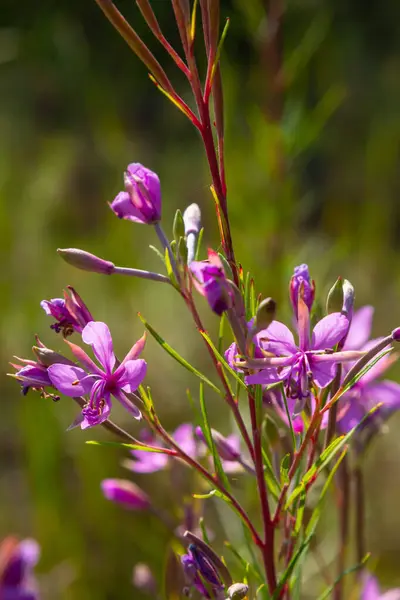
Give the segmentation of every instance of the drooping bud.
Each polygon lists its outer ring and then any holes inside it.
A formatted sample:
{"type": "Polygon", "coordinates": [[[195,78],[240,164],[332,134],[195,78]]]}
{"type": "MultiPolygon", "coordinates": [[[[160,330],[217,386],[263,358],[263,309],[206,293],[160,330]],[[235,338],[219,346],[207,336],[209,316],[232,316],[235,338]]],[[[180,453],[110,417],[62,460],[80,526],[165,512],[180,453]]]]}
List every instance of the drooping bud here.
{"type": "MultiPolygon", "coordinates": [[[[240,453],[228,439],[219,432],[212,428],[211,431],[212,438],[216,449],[221,459],[227,461],[231,462],[235,462],[239,461],[241,457],[240,453]]],[[[207,443],[201,427],[196,427],[195,430],[196,436],[205,444],[207,443]]]]}
{"type": "Polygon", "coordinates": [[[81,270],[102,274],[106,274],[109,275],[113,273],[115,266],[111,261],[105,260],[83,250],[74,248],[69,248],[65,249],[58,249],[57,252],[66,262],[81,270]]]}
{"type": "Polygon", "coordinates": [[[64,292],[64,298],[57,298],[49,300],[42,300],[41,306],[47,314],[53,317],[56,322],[50,326],[57,333],[62,332],[65,338],[75,331],[81,333],[84,327],[90,322],[94,320],[86,305],[76,291],[70,286],[68,286],[69,293],[64,292]]]}
{"type": "Polygon", "coordinates": [[[201,227],[201,214],[199,206],[193,203],[185,209],[183,216],[184,226],[184,231],[186,238],[186,243],[188,254],[187,263],[190,265],[195,258],[198,238],[201,227]]]}
{"type": "Polygon", "coordinates": [[[130,163],[124,176],[125,192],[120,192],[110,205],[111,208],[116,215],[121,218],[144,224],[154,224],[160,221],[161,217],[161,191],[160,182],[157,174],[138,163],[130,163]]]}
{"type": "Polygon", "coordinates": [[[49,348],[45,347],[44,348],[35,346],[32,349],[34,353],[37,357],[40,363],[46,367],[59,363],[64,364],[68,364],[74,366],[74,363],[70,360],[62,355],[49,348]]]}
{"type": "Polygon", "coordinates": [[[302,264],[294,268],[294,273],[291,279],[289,289],[290,297],[294,312],[297,319],[298,309],[298,303],[300,290],[302,289],[302,298],[308,309],[311,312],[312,307],[315,295],[315,282],[310,278],[308,266],[306,264],[302,264]]]}
{"type": "Polygon", "coordinates": [[[229,285],[221,262],[216,251],[208,250],[208,261],[193,261],[190,265],[190,269],[194,277],[193,278],[194,285],[201,295],[205,296],[212,310],[221,317],[223,312],[232,306],[232,293],[229,285]]]}
{"type": "Polygon", "coordinates": [[[111,501],[122,505],[126,508],[132,510],[145,510],[149,508],[151,504],[149,498],[146,493],[133,483],[127,480],[119,479],[107,479],[102,481],[101,486],[105,498],[111,501]]]}
{"type": "Polygon", "coordinates": [[[241,600],[245,598],[248,592],[249,588],[249,586],[243,583],[234,583],[233,585],[229,587],[227,591],[228,597],[229,599],[234,600],[241,600]]]}
{"type": "Polygon", "coordinates": [[[38,600],[39,596],[36,587],[36,583],[33,574],[33,569],[37,563],[40,555],[40,550],[37,542],[32,539],[27,539],[20,542],[16,538],[9,537],[2,541],[0,545],[0,597],[5,600],[7,599],[24,600],[38,600]]]}

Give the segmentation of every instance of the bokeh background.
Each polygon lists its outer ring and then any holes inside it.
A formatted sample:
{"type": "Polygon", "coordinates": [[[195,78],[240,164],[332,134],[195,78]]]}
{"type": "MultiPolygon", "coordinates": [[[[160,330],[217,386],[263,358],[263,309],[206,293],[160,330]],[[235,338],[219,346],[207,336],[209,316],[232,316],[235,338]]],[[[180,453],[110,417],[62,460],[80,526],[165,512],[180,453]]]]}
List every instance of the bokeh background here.
{"type": "MultiPolygon", "coordinates": [[[[153,230],[117,220],[106,205],[121,190],[123,169],[131,161],[140,161],[159,173],[162,183],[164,228],[170,233],[174,211],[196,201],[202,208],[206,245],[218,244],[207,168],[200,140],[185,118],[153,87],[144,68],[105,19],[93,0],[44,0],[37,2],[3,0],[0,21],[0,145],[1,345],[0,496],[0,538],[11,533],[34,536],[42,546],[41,579],[46,599],[99,600],[142,597],[131,586],[132,565],[141,559],[161,573],[166,533],[154,517],[124,513],[103,500],[99,486],[101,478],[126,475],[119,463],[125,454],[114,448],[84,445],[87,438],[110,439],[100,431],[65,431],[76,415],[76,408],[66,399],[54,404],[32,393],[21,397],[16,383],[5,376],[11,355],[29,356],[36,332],[53,349],[63,349],[63,340],[55,337],[39,304],[43,298],[58,297],[67,283],[76,287],[97,319],[108,322],[120,355],[142,334],[138,310],[187,358],[206,371],[209,362],[178,297],[160,285],[75,271],[57,257],[56,247],[80,247],[125,266],[159,269],[158,258],[147,246],[156,241],[153,230]]],[[[231,222],[237,257],[255,276],[258,290],[278,300],[281,319],[288,316],[287,283],[294,265],[308,261],[322,305],[328,289],[339,274],[349,278],[356,288],[358,305],[375,304],[374,334],[385,333],[400,323],[400,204],[399,151],[400,127],[400,3],[387,0],[372,4],[354,0],[288,0],[283,19],[284,50],[279,60],[285,71],[285,91],[272,87],[266,6],[261,0],[222,0],[222,16],[232,18],[222,58],[226,113],[226,156],[231,222]]],[[[375,441],[367,459],[369,549],[374,552],[376,569],[385,583],[399,584],[400,532],[400,446],[397,433],[400,419],[393,417],[389,433],[375,441]]],[[[164,423],[171,428],[190,416],[185,389],[197,384],[149,341],[146,355],[150,365],[148,380],[164,423]]],[[[191,101],[186,85],[146,28],[133,1],[121,0],[118,5],[155,53],[186,100],[191,101]]],[[[168,473],[137,480],[165,508],[171,500],[168,473]]],[[[153,5],[166,36],[180,47],[169,0],[156,0],[153,5]]],[[[223,410],[209,400],[215,423],[223,420],[223,410]]],[[[210,330],[214,333],[218,323],[209,317],[210,330]]],[[[116,410],[117,418],[128,427],[124,415],[116,410]]]]}

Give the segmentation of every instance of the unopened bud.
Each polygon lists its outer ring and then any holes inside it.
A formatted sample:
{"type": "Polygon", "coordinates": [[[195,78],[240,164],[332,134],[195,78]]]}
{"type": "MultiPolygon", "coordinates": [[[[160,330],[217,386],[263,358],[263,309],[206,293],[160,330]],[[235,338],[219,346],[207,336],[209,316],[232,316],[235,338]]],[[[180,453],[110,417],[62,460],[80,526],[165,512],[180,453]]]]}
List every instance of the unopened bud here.
{"type": "Polygon", "coordinates": [[[257,309],[255,320],[255,324],[257,329],[257,332],[268,327],[275,318],[276,310],[276,302],[271,298],[265,298],[259,305],[257,309]]]}
{"type": "Polygon", "coordinates": [[[347,316],[350,320],[352,318],[354,302],[355,294],[354,288],[352,284],[346,279],[344,279],[342,287],[343,295],[343,303],[341,312],[347,316]]]}
{"type": "Polygon", "coordinates": [[[393,340],[399,342],[400,340],[400,327],[397,327],[397,328],[393,330],[391,335],[392,335],[393,340]]]}
{"type": "Polygon", "coordinates": [[[102,274],[112,274],[114,270],[115,266],[112,262],[102,259],[90,253],[80,249],[72,248],[67,249],[58,249],[57,252],[66,262],[79,269],[102,274]]]}
{"type": "Polygon", "coordinates": [[[133,510],[147,510],[150,506],[150,498],[140,488],[128,480],[118,479],[107,479],[102,481],[101,486],[105,498],[116,503],[123,505],[125,508],[133,510]]]}
{"type": "Polygon", "coordinates": [[[188,235],[190,233],[199,234],[201,227],[201,212],[199,206],[194,203],[187,207],[183,214],[184,230],[185,235],[188,235]]]}
{"type": "Polygon", "coordinates": [[[245,598],[248,592],[249,588],[249,586],[243,583],[235,583],[229,587],[227,591],[228,597],[229,599],[234,600],[241,600],[245,598]]]}
{"type": "Polygon", "coordinates": [[[327,314],[335,313],[336,312],[340,312],[342,309],[344,297],[343,292],[343,279],[339,276],[335,283],[331,288],[328,293],[326,305],[326,310],[327,314]]]}
{"type": "MultiPolygon", "coordinates": [[[[235,462],[241,458],[240,454],[229,440],[219,432],[212,428],[211,431],[211,435],[217,451],[221,459],[226,461],[235,462]]],[[[207,443],[206,442],[202,429],[200,427],[196,427],[195,430],[196,435],[203,443],[207,443]]]]}
{"type": "Polygon", "coordinates": [[[33,346],[32,350],[37,357],[39,362],[44,366],[48,367],[54,364],[63,364],[75,366],[76,365],[72,361],[58,353],[50,349],[51,348],[33,346]]]}

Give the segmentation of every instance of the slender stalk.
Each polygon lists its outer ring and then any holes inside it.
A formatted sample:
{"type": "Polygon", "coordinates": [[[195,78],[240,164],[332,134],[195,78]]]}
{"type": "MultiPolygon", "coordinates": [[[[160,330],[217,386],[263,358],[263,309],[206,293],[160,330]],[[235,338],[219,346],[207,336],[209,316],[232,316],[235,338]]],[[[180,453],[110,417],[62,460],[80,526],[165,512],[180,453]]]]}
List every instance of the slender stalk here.
{"type": "Polygon", "coordinates": [[[355,503],[356,514],[355,531],[356,547],[357,561],[361,563],[365,556],[366,552],[365,517],[365,504],[364,481],[363,473],[360,465],[358,465],[354,468],[353,475],[354,481],[355,503]]]}
{"type": "MultiPolygon", "coordinates": [[[[328,424],[325,437],[324,444],[324,448],[328,447],[334,436],[336,431],[336,425],[338,408],[338,404],[336,402],[330,410],[328,420],[328,424]]],[[[342,374],[342,365],[338,364],[336,368],[336,374],[330,388],[331,392],[331,396],[334,396],[340,387],[340,382],[342,374]]]]}
{"type": "Polygon", "coordinates": [[[169,278],[162,274],[133,268],[124,267],[120,267],[116,266],[111,274],[118,274],[127,276],[131,276],[165,283],[172,284],[169,278]]]}
{"type": "Polygon", "coordinates": [[[345,456],[339,468],[340,492],[339,514],[340,524],[340,545],[337,563],[338,582],[334,590],[334,600],[341,600],[343,596],[343,578],[341,577],[345,569],[346,561],[347,547],[349,539],[350,496],[350,476],[348,458],[349,457],[345,456]]]}
{"type": "Polygon", "coordinates": [[[261,506],[262,516],[264,531],[264,540],[261,548],[263,559],[269,590],[272,596],[277,586],[274,559],[274,539],[275,529],[271,517],[263,465],[261,439],[261,428],[257,422],[257,411],[254,397],[249,392],[248,397],[252,427],[254,450],[254,461],[258,488],[261,506]]]}

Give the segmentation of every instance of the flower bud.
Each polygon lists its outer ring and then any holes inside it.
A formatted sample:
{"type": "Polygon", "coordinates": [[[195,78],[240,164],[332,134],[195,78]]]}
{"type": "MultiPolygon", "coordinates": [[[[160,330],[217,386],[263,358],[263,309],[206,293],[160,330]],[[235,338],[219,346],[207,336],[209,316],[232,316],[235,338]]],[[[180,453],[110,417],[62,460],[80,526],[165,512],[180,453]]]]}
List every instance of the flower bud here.
{"type": "MultiPolygon", "coordinates": [[[[214,429],[211,429],[211,433],[214,444],[219,456],[223,460],[231,462],[235,462],[240,460],[241,456],[234,446],[230,442],[230,441],[219,432],[214,429]]],[[[206,444],[206,440],[203,433],[201,427],[196,427],[195,430],[196,435],[202,442],[206,444]]]]}
{"type": "Polygon", "coordinates": [[[94,320],[88,309],[76,291],[70,286],[68,286],[69,294],[64,291],[64,298],[55,298],[48,301],[44,300],[40,303],[46,314],[54,318],[56,322],[50,326],[56,333],[62,332],[65,338],[75,331],[81,333],[84,327],[90,322],[94,320]]]}
{"type": "Polygon", "coordinates": [[[393,330],[391,335],[392,335],[393,340],[399,342],[400,340],[400,327],[398,327],[393,330]]]}
{"type": "Polygon", "coordinates": [[[254,326],[255,326],[257,332],[267,328],[275,318],[276,310],[276,302],[271,298],[265,298],[259,305],[257,309],[254,326]]]}
{"type": "Polygon", "coordinates": [[[138,163],[130,163],[124,176],[125,192],[120,192],[111,204],[110,207],[118,217],[144,224],[154,224],[160,221],[161,217],[161,193],[160,182],[157,174],[138,163]]]}
{"type": "Polygon", "coordinates": [[[229,599],[234,600],[241,600],[245,598],[247,594],[249,589],[248,585],[247,585],[243,583],[235,583],[229,587],[227,591],[228,597],[229,599]]]}
{"type": "Polygon", "coordinates": [[[194,203],[187,207],[183,214],[184,228],[184,232],[186,236],[190,233],[193,233],[197,235],[199,234],[201,227],[201,212],[199,206],[194,203]]]}
{"type": "Polygon", "coordinates": [[[130,481],[121,479],[107,479],[102,481],[101,486],[105,498],[118,504],[122,505],[126,508],[132,510],[145,510],[149,508],[151,503],[149,497],[140,488],[130,481]]]}
{"type": "Polygon", "coordinates": [[[343,303],[341,312],[347,316],[351,320],[353,312],[355,293],[354,288],[350,282],[346,279],[344,279],[342,287],[343,295],[343,303]]]}
{"type": "Polygon", "coordinates": [[[90,253],[80,249],[72,248],[67,249],[58,249],[57,252],[66,262],[79,269],[100,274],[112,274],[114,270],[115,266],[112,262],[102,259],[90,253]]]}
{"type": "Polygon", "coordinates": [[[294,312],[297,318],[299,293],[302,289],[302,298],[308,309],[311,312],[315,294],[315,286],[314,281],[310,279],[308,267],[305,263],[296,267],[295,267],[293,275],[290,282],[289,292],[294,312]]]}
{"type": "Polygon", "coordinates": [[[49,348],[45,347],[40,347],[34,346],[32,349],[34,353],[37,357],[40,363],[46,367],[48,367],[53,364],[68,364],[73,366],[75,363],[58,353],[49,348]]]}
{"type": "Polygon", "coordinates": [[[157,589],[156,582],[151,570],[147,564],[143,563],[139,563],[134,566],[133,572],[133,585],[140,590],[148,594],[155,595],[157,589]]]}
{"type": "Polygon", "coordinates": [[[193,281],[199,293],[205,296],[211,308],[217,315],[221,316],[224,311],[231,307],[232,303],[232,293],[224,271],[222,263],[216,252],[209,250],[209,257],[208,261],[193,261],[190,265],[190,270],[194,276],[193,281]]]}

